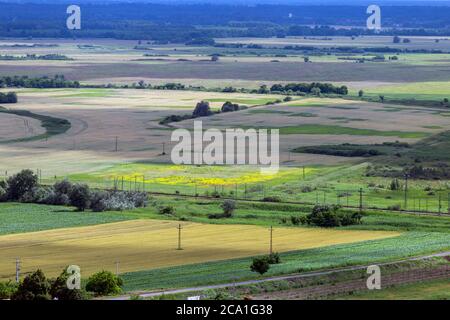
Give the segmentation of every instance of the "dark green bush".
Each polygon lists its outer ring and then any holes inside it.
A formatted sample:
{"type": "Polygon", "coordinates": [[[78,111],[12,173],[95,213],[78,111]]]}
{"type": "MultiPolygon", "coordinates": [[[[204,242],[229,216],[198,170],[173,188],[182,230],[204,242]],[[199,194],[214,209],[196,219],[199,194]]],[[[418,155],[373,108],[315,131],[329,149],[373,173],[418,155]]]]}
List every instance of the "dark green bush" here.
{"type": "Polygon", "coordinates": [[[18,284],[14,282],[8,281],[6,282],[0,282],[0,300],[9,299],[14,295],[18,288],[18,284]]]}
{"type": "Polygon", "coordinates": [[[49,292],[53,299],[64,300],[83,300],[88,298],[86,293],[81,289],[69,289],[67,286],[67,281],[70,275],[67,271],[66,267],[59,276],[53,281],[51,281],[51,286],[49,292]]]}
{"type": "Polygon", "coordinates": [[[270,264],[268,260],[267,256],[263,256],[265,257],[260,257],[254,258],[251,265],[250,264],[250,268],[252,272],[256,272],[262,275],[263,274],[267,272],[270,268],[270,264]]]}
{"type": "Polygon", "coordinates": [[[37,187],[38,183],[38,176],[33,173],[33,171],[26,169],[10,177],[7,181],[8,188],[7,190],[8,194],[7,196],[9,200],[20,200],[25,194],[33,191],[33,189],[37,187]]]}
{"type": "Polygon", "coordinates": [[[90,205],[90,201],[91,193],[88,185],[82,184],[74,184],[69,197],[70,199],[70,204],[75,207],[80,211],[85,211],[90,205]]]}
{"type": "Polygon", "coordinates": [[[163,215],[174,215],[175,213],[175,208],[172,206],[163,206],[165,207],[160,207],[159,209],[159,213],[163,215]]]}
{"type": "Polygon", "coordinates": [[[276,196],[267,196],[262,199],[262,201],[267,202],[280,202],[283,200],[280,197],[276,196]]]}
{"type": "Polygon", "coordinates": [[[223,208],[223,213],[225,217],[232,217],[234,212],[236,208],[236,202],[232,200],[225,200],[221,205],[222,210],[223,208]]]}
{"type": "Polygon", "coordinates": [[[16,292],[11,296],[11,300],[51,300],[51,297],[49,293],[50,287],[50,282],[46,278],[44,274],[41,270],[38,270],[33,273],[29,275],[27,275],[24,279],[19,285],[16,292]]]}
{"type": "Polygon", "coordinates": [[[357,224],[361,222],[362,217],[359,213],[343,212],[341,211],[341,207],[333,205],[334,206],[322,205],[316,205],[313,209],[311,214],[308,215],[302,219],[302,223],[305,224],[328,228],[332,227],[345,226],[357,224]]]}
{"type": "Polygon", "coordinates": [[[121,287],[123,283],[122,279],[112,273],[108,271],[101,271],[91,276],[88,280],[86,287],[87,292],[93,292],[96,296],[100,296],[117,294],[121,292],[121,287]]]}
{"type": "Polygon", "coordinates": [[[269,264],[277,264],[281,263],[281,259],[279,255],[279,253],[274,252],[272,253],[267,256],[267,260],[269,264]]]}

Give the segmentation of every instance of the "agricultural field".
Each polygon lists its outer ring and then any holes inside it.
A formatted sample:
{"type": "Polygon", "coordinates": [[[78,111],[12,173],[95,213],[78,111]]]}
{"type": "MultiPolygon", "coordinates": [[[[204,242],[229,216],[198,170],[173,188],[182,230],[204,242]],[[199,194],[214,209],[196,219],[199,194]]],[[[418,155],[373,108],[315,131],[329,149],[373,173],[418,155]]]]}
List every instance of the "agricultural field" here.
{"type": "MultiPolygon", "coordinates": [[[[413,50],[432,49],[449,52],[449,39],[430,37],[411,37],[411,43],[392,44],[392,37],[365,37],[324,39],[297,37],[275,38],[217,38],[218,44],[262,45],[259,49],[244,47],[235,48],[174,44],[160,45],[127,40],[22,40],[0,40],[0,55],[64,55],[66,60],[0,60],[0,76],[37,76],[61,74],[69,81],[80,81],[81,88],[0,88],[1,93],[15,91],[18,97],[17,103],[0,104],[0,181],[5,181],[27,167],[38,173],[38,181],[45,189],[65,179],[77,184],[86,184],[93,190],[149,192],[147,207],[101,212],[78,212],[71,206],[10,202],[0,203],[0,280],[14,279],[14,259],[21,258],[23,276],[41,267],[48,276],[56,276],[68,264],[80,264],[84,279],[102,269],[119,273],[124,278],[124,292],[177,288],[263,278],[269,276],[391,261],[450,250],[450,206],[449,143],[450,111],[444,100],[450,98],[450,54],[400,52],[395,60],[388,60],[394,53],[386,53],[384,62],[377,61],[378,53],[355,54],[331,53],[313,54],[287,49],[283,46],[313,46],[323,50],[346,46],[380,49],[384,47],[413,50]],[[197,120],[202,120],[203,128],[280,129],[280,169],[274,174],[264,175],[256,165],[174,165],[171,160],[173,129],[187,129],[190,133],[197,120]],[[324,228],[300,223],[315,207],[337,205],[347,214],[362,213],[358,224],[324,228]],[[275,92],[257,93],[261,85],[324,81],[349,88],[349,95],[275,92]],[[262,277],[249,269],[252,258],[269,253],[269,229],[273,229],[273,250],[280,253],[281,263],[275,265],[262,277]],[[213,114],[198,119],[188,118],[199,101],[209,101],[213,114]],[[224,201],[233,201],[237,206],[231,216],[222,217],[224,201]],[[234,112],[218,112],[227,101],[246,107],[234,112]],[[178,82],[186,86],[177,90],[147,87],[178,82]],[[177,250],[178,230],[181,224],[182,250],[177,250]],[[182,121],[164,122],[170,116],[186,117],[182,121]],[[415,168],[417,177],[405,176],[405,170],[415,168]],[[23,46],[32,43],[51,46],[23,46]]],[[[403,298],[403,292],[393,290],[391,298],[403,298]]],[[[443,288],[436,287],[436,296],[441,296],[443,288]]]]}
{"type": "MultiPolygon", "coordinates": [[[[1,261],[0,270],[1,278],[12,278],[13,272],[7,273],[16,256],[20,256],[23,262],[23,272],[27,273],[38,267],[50,275],[55,276],[71,260],[82,268],[87,276],[101,269],[114,271],[115,261],[121,261],[121,271],[126,272],[211,261],[260,255],[267,252],[268,244],[267,229],[259,227],[239,225],[218,225],[187,223],[181,223],[183,233],[182,250],[177,250],[177,222],[153,220],[135,220],[88,227],[61,229],[31,233],[1,236],[1,261]]],[[[274,228],[273,244],[278,251],[282,252],[355,242],[380,239],[398,236],[397,232],[350,231],[274,228]]]]}

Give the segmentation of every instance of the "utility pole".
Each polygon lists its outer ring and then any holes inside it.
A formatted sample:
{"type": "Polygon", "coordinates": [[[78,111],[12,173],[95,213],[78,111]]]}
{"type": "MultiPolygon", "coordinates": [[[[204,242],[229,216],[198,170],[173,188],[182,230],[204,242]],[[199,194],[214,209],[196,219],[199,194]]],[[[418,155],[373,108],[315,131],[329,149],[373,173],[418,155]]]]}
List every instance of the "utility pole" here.
{"type": "Polygon", "coordinates": [[[119,151],[118,150],[118,136],[115,136],[115,152],[119,151]]]}
{"type": "Polygon", "coordinates": [[[145,192],[145,177],[143,174],[142,179],[142,192],[145,192]]]}
{"type": "Polygon", "coordinates": [[[404,209],[407,210],[407,201],[408,185],[408,181],[409,175],[407,174],[405,174],[405,181],[404,198],[404,209]]]}
{"type": "Polygon", "coordinates": [[[306,176],[305,173],[305,166],[303,166],[302,170],[303,168],[303,178],[304,180],[306,176]]]}
{"type": "Polygon", "coordinates": [[[272,255],[273,251],[273,228],[274,227],[270,226],[270,243],[269,254],[272,255]]]}
{"type": "Polygon", "coordinates": [[[20,259],[18,258],[16,258],[15,266],[16,272],[16,283],[19,283],[20,279],[20,259]]]}
{"type": "Polygon", "coordinates": [[[360,214],[362,213],[363,209],[363,190],[361,187],[359,191],[360,196],[359,205],[359,210],[360,214]]]}
{"type": "Polygon", "coordinates": [[[166,155],[165,148],[165,144],[163,141],[162,146],[163,148],[162,155],[166,155]]]}
{"type": "Polygon", "coordinates": [[[441,215],[442,207],[442,200],[441,193],[439,193],[439,215],[441,215]]]}
{"type": "Polygon", "coordinates": [[[118,261],[115,262],[116,268],[116,276],[119,276],[119,266],[120,262],[118,261]]]}
{"type": "Polygon", "coordinates": [[[177,226],[178,232],[178,246],[177,250],[182,250],[181,243],[181,234],[182,226],[180,223],[178,227],[177,226]]]}

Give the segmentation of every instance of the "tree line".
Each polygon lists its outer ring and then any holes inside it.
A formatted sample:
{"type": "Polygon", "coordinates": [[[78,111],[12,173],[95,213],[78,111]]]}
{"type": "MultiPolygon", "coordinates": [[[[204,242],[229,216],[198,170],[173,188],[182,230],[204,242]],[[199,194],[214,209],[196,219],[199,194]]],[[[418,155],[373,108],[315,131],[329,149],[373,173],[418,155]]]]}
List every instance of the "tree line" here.
{"type": "MultiPolygon", "coordinates": [[[[367,22],[366,6],[351,5],[347,6],[327,6],[325,11],[323,6],[313,5],[296,6],[282,5],[261,5],[251,6],[237,5],[197,4],[175,5],[131,3],[97,4],[82,5],[83,29],[74,31],[67,30],[65,24],[67,4],[56,4],[0,3],[0,37],[81,38],[114,38],[119,39],[150,40],[162,43],[189,43],[195,45],[212,44],[214,38],[235,37],[274,37],[297,36],[349,36],[374,34],[373,31],[362,28],[367,22]],[[335,25],[358,26],[351,28],[340,28],[330,27],[335,25]]],[[[383,23],[388,29],[382,31],[380,35],[396,35],[446,36],[450,33],[448,22],[450,7],[442,6],[385,6],[383,10],[383,23]]]]}
{"type": "Polygon", "coordinates": [[[268,90],[266,86],[261,86],[260,91],[270,90],[271,93],[294,93],[316,94],[318,93],[329,94],[348,95],[348,90],[347,86],[336,86],[330,83],[312,82],[314,83],[289,83],[285,85],[281,84],[274,84],[268,90]]]}
{"type": "Polygon", "coordinates": [[[77,81],[70,81],[65,79],[64,75],[56,75],[52,77],[45,76],[41,77],[15,76],[6,76],[0,77],[0,88],[9,87],[35,88],[79,88],[81,84],[77,81]]]}

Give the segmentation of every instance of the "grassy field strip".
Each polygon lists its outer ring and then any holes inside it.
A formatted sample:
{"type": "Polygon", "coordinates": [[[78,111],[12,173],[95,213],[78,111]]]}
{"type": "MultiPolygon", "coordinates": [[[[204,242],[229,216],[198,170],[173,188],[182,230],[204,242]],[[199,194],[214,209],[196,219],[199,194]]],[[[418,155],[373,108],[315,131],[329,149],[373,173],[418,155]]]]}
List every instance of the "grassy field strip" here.
{"type": "Polygon", "coordinates": [[[343,295],[335,298],[337,299],[350,300],[381,300],[450,300],[450,278],[440,279],[417,283],[399,285],[381,290],[376,290],[360,292],[349,295],[343,295]]]}
{"type": "MultiPolygon", "coordinates": [[[[26,273],[41,267],[50,276],[56,276],[64,266],[71,264],[80,265],[84,277],[102,269],[115,271],[115,261],[120,261],[120,272],[126,272],[235,258],[252,256],[267,253],[269,246],[269,230],[263,227],[243,225],[214,225],[194,223],[183,223],[182,240],[183,250],[176,250],[178,236],[176,227],[180,223],[175,221],[146,220],[142,219],[101,225],[75,228],[68,228],[46,231],[0,236],[0,279],[10,278],[14,277],[14,262],[18,256],[22,262],[22,272],[26,273]]],[[[288,228],[275,228],[273,234],[274,250],[282,252],[356,242],[400,236],[399,232],[360,231],[288,228]]]]}

